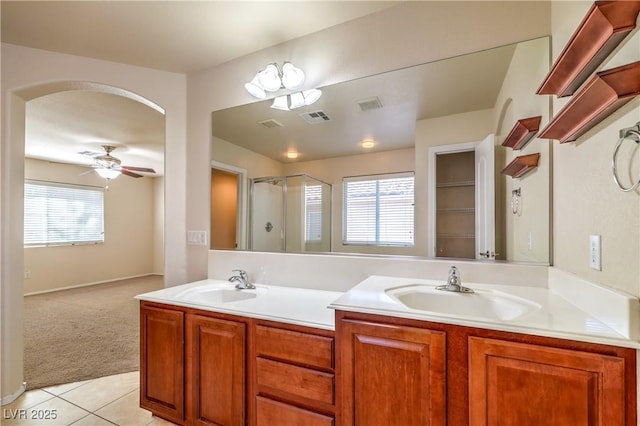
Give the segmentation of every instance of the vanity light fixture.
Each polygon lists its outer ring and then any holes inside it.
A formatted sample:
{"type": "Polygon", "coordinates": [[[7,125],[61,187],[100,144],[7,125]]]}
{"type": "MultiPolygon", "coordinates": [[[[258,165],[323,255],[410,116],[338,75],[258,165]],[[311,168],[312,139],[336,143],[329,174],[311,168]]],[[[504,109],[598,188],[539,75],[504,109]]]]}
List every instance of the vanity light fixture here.
{"type": "Polygon", "coordinates": [[[245,89],[253,96],[260,99],[265,99],[267,96],[267,92],[277,92],[283,89],[296,92],[282,95],[275,98],[271,106],[273,108],[287,111],[293,109],[312,104],[318,100],[322,93],[319,89],[314,89],[303,91],[296,91],[303,86],[305,77],[304,72],[289,62],[285,62],[280,69],[276,63],[272,63],[268,65],[262,70],[256,73],[250,82],[245,84],[245,89]]]}

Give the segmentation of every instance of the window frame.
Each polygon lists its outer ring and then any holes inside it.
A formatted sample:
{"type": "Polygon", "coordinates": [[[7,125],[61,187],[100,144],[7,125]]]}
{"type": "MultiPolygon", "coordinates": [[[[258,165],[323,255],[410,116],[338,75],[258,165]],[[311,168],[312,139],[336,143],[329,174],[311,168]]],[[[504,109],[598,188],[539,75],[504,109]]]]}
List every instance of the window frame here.
{"type": "MultiPolygon", "coordinates": [[[[23,244],[25,248],[38,247],[70,246],[103,244],[105,241],[105,205],[104,188],[95,186],[40,180],[30,179],[25,179],[24,184],[24,193],[23,244]],[[86,198],[80,197],[73,198],[68,196],[71,193],[67,192],[68,197],[58,197],[69,200],[76,200],[86,203],[90,201],[93,195],[89,196],[88,192],[100,194],[99,201],[92,204],[94,209],[98,208],[98,213],[93,212],[89,215],[93,220],[97,220],[98,224],[93,226],[93,231],[86,233],[86,238],[83,239],[83,233],[76,232],[72,238],[60,239],[51,238],[51,228],[47,216],[52,211],[60,216],[60,212],[55,212],[55,207],[49,206],[44,207],[45,212],[41,213],[42,217],[41,220],[47,221],[39,239],[27,238],[27,234],[30,230],[27,216],[30,210],[27,205],[29,198],[27,185],[50,188],[69,189],[75,191],[85,191],[86,198]]],[[[72,225],[77,229],[86,226],[81,223],[75,223],[72,221],[63,221],[68,225],[72,225]]],[[[33,232],[34,235],[38,233],[37,228],[33,232]]],[[[44,196],[47,198],[56,198],[44,196]]]]}
{"type": "Polygon", "coordinates": [[[343,177],[342,182],[342,243],[345,246],[397,247],[415,247],[415,172],[411,171],[387,173],[343,177]],[[348,223],[348,196],[349,198],[348,187],[349,183],[360,182],[375,182],[378,189],[381,181],[396,179],[405,179],[411,178],[412,191],[411,202],[411,216],[410,220],[411,224],[410,239],[406,239],[399,241],[385,241],[380,239],[380,202],[381,198],[380,194],[376,191],[375,212],[375,235],[374,240],[362,240],[348,239],[349,226],[348,223]]]}

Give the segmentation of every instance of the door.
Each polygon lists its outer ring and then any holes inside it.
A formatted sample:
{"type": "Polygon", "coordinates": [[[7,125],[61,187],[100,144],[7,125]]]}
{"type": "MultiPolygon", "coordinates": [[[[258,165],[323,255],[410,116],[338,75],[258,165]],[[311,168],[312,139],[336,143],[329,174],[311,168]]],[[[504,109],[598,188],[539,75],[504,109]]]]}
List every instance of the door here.
{"type": "Polygon", "coordinates": [[[475,212],[476,216],[476,258],[481,259],[494,259],[496,255],[495,250],[495,176],[494,171],[495,159],[494,155],[495,137],[492,133],[475,147],[476,192],[475,212]]]}
{"type": "Polygon", "coordinates": [[[211,177],[211,249],[236,249],[238,246],[238,206],[239,184],[239,175],[233,172],[212,168],[211,177]]]}
{"type": "Polygon", "coordinates": [[[625,393],[624,389],[625,359],[620,357],[476,337],[469,337],[469,413],[471,426],[507,426],[534,425],[557,426],[625,426],[625,393]]]}
{"type": "Polygon", "coordinates": [[[219,319],[198,315],[188,315],[187,320],[187,358],[189,362],[187,373],[189,412],[195,426],[243,426],[245,422],[245,341],[246,331],[244,323],[219,319]]]}
{"type": "Polygon", "coordinates": [[[140,391],[140,406],[178,424],[183,424],[184,417],[184,312],[145,306],[140,307],[141,356],[140,367],[141,386],[140,391]]]}
{"type": "Polygon", "coordinates": [[[340,352],[341,361],[338,365],[340,378],[341,424],[345,426],[368,426],[372,425],[405,426],[442,426],[446,425],[445,378],[445,359],[446,355],[445,336],[443,332],[411,327],[347,320],[342,320],[338,327],[339,341],[345,343],[340,352]]]}

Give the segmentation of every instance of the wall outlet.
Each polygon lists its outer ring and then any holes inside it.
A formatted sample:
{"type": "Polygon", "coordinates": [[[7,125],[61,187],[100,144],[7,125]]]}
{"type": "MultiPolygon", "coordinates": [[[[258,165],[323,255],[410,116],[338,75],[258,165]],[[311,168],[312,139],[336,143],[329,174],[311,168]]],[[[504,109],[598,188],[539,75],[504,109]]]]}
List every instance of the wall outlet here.
{"type": "Polygon", "coordinates": [[[590,268],[595,270],[602,271],[601,262],[601,235],[591,235],[589,240],[590,244],[589,251],[590,255],[589,264],[590,268]]]}
{"type": "Polygon", "coordinates": [[[208,245],[207,232],[205,231],[187,231],[187,241],[188,245],[206,246],[208,245]]]}
{"type": "Polygon", "coordinates": [[[527,246],[529,251],[533,250],[532,249],[532,233],[533,232],[529,231],[528,236],[527,246]]]}
{"type": "Polygon", "coordinates": [[[31,279],[31,271],[29,270],[25,270],[24,273],[24,279],[31,279]]]}

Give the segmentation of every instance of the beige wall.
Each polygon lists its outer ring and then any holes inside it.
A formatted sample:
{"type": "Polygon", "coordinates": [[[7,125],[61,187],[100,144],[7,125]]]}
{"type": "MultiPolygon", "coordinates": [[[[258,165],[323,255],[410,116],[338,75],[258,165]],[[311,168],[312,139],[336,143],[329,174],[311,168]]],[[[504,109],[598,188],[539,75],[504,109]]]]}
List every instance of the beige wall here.
{"type": "MultiPolygon", "coordinates": [[[[621,128],[630,127],[640,121],[640,97],[636,99],[609,117],[574,143],[560,144],[554,141],[553,183],[554,227],[554,264],[559,268],[575,274],[589,281],[603,284],[626,292],[636,296],[640,296],[640,190],[625,194],[616,187],[612,180],[611,165],[612,154],[621,128]],[[597,271],[589,268],[589,238],[591,234],[602,235],[602,271],[597,271]]],[[[557,57],[575,29],[591,6],[591,2],[561,2],[552,3],[553,59],[557,57]]],[[[640,33],[636,30],[601,68],[605,69],[640,60],[640,33]]],[[[557,100],[554,96],[554,111],[558,112],[568,99],[557,100]]]]}
{"type": "MultiPolygon", "coordinates": [[[[134,179],[123,175],[109,183],[109,191],[104,192],[105,232],[105,240],[103,244],[80,245],[74,246],[26,247],[24,251],[24,269],[30,271],[32,278],[24,280],[24,290],[26,294],[144,275],[153,274],[155,241],[163,235],[156,236],[154,232],[155,203],[154,178],[149,177],[134,179]]],[[[105,181],[95,174],[80,176],[87,168],[28,159],[25,162],[25,178],[39,180],[97,186],[104,186],[105,181]]]]}
{"type": "Polygon", "coordinates": [[[497,245],[496,250],[500,253],[505,253],[508,260],[519,261],[550,263],[550,174],[552,155],[552,143],[545,139],[534,138],[524,149],[514,150],[500,146],[518,119],[542,116],[541,126],[545,126],[549,120],[550,102],[547,96],[536,95],[536,91],[548,72],[550,41],[548,37],[519,44],[515,51],[495,106],[493,120],[496,137],[496,170],[499,172],[517,156],[540,153],[539,167],[521,178],[513,178],[497,173],[496,179],[502,191],[496,194],[500,208],[496,216],[505,226],[504,242],[507,247],[497,245]],[[521,208],[519,216],[512,214],[510,207],[511,191],[517,188],[521,189],[521,208]]]}

